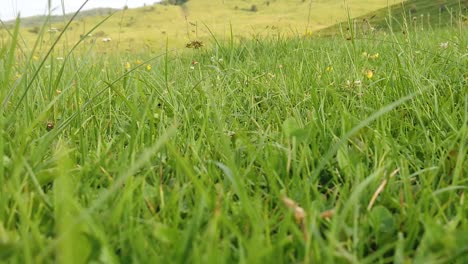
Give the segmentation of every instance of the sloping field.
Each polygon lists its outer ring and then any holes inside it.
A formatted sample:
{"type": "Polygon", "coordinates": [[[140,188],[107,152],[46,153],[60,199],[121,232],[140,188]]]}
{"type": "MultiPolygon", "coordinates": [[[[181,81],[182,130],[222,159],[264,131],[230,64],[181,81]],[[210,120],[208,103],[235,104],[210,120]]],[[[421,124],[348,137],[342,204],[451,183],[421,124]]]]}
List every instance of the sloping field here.
{"type": "MultiPolygon", "coordinates": [[[[395,32],[409,30],[421,30],[452,26],[460,26],[466,28],[467,22],[468,0],[413,0],[409,0],[391,6],[390,8],[386,7],[373,11],[356,19],[356,33],[366,33],[372,28],[378,30],[385,30],[391,27],[395,32]]],[[[338,23],[329,27],[319,30],[318,35],[331,35],[340,33],[340,28],[347,28],[348,21],[343,21],[342,23],[338,23]]]]}
{"type": "MultiPolygon", "coordinates": [[[[238,0],[231,1],[213,0],[191,0],[182,6],[156,4],[136,9],[130,9],[117,12],[94,32],[94,36],[87,41],[107,50],[110,48],[134,52],[151,51],[159,51],[165,48],[167,39],[170,47],[178,48],[182,47],[189,41],[195,39],[207,40],[210,36],[210,30],[217,36],[221,38],[229,38],[232,32],[238,38],[249,37],[253,35],[280,34],[295,35],[313,31],[330,26],[346,19],[349,13],[353,18],[401,2],[401,0],[350,0],[345,3],[341,0],[327,0],[313,1],[291,0],[252,1],[238,0]],[[112,39],[112,43],[101,43],[104,36],[112,39]]],[[[73,22],[66,34],[66,44],[70,45],[78,41],[81,36],[105,18],[105,14],[92,17],[80,18],[73,22]]],[[[37,25],[23,29],[23,37],[30,46],[37,37],[42,25],[37,25]]],[[[65,18],[63,23],[54,23],[46,28],[63,29],[66,22],[65,18]]],[[[45,37],[42,42],[46,46],[49,38],[45,37]]],[[[51,39],[57,34],[52,32],[51,39]]]]}

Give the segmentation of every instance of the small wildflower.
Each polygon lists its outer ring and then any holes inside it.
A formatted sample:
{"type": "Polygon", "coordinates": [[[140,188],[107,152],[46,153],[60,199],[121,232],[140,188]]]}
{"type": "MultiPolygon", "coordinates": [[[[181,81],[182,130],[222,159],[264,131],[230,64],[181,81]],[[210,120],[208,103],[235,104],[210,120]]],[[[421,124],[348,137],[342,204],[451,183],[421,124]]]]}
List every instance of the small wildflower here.
{"type": "Polygon", "coordinates": [[[439,47],[442,49],[447,49],[449,45],[449,42],[443,42],[439,44],[439,47]]]}
{"type": "Polygon", "coordinates": [[[147,64],[146,66],[146,70],[149,71],[151,71],[152,67],[150,64],[147,64]]]}
{"type": "Polygon", "coordinates": [[[303,35],[305,37],[312,37],[313,34],[312,31],[308,31],[310,30],[306,31],[303,35]]]}
{"type": "Polygon", "coordinates": [[[333,67],[332,66],[328,66],[326,69],[327,72],[332,72],[333,71],[333,67]]]}
{"type": "Polygon", "coordinates": [[[129,70],[131,68],[131,64],[128,62],[126,62],[124,66],[126,70],[129,70]]]}
{"type": "Polygon", "coordinates": [[[365,73],[365,74],[368,79],[372,79],[374,75],[374,72],[371,70],[367,70],[365,73]]]}
{"type": "Polygon", "coordinates": [[[54,27],[52,27],[47,31],[50,33],[56,33],[60,31],[56,28],[54,27]]]}
{"type": "Polygon", "coordinates": [[[362,81],[361,80],[357,80],[353,82],[349,80],[346,81],[346,86],[349,88],[360,87],[362,85],[362,81]]]}
{"type": "Polygon", "coordinates": [[[58,95],[62,93],[62,91],[58,89],[56,89],[56,94],[58,95]]]}
{"type": "Polygon", "coordinates": [[[282,69],[284,67],[282,66],[284,65],[280,64],[279,63],[278,68],[282,69]]]}
{"type": "Polygon", "coordinates": [[[136,59],[136,64],[139,65],[143,62],[142,61],[138,59],[137,61],[136,59]]]}
{"type": "Polygon", "coordinates": [[[38,61],[39,59],[40,58],[36,55],[34,55],[33,58],[34,61],[38,61]]]}
{"type": "Polygon", "coordinates": [[[379,57],[379,53],[375,53],[377,54],[371,55],[368,57],[373,60],[380,58],[379,57]]]}
{"type": "Polygon", "coordinates": [[[362,55],[363,57],[374,60],[379,58],[379,53],[377,53],[373,54],[373,55],[366,52],[363,52],[362,55]]]}
{"type": "Polygon", "coordinates": [[[196,68],[194,66],[190,66],[190,69],[193,70],[196,68]]]}
{"type": "Polygon", "coordinates": [[[225,131],[225,132],[227,136],[232,138],[233,137],[237,134],[233,131],[225,131]]]}

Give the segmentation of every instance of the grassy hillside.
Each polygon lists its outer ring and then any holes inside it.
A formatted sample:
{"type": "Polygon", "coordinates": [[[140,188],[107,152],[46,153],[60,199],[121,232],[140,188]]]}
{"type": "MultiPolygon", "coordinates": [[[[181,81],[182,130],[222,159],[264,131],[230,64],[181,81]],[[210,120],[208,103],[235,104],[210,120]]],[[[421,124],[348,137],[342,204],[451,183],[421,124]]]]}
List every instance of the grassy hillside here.
{"type": "MultiPolygon", "coordinates": [[[[346,19],[347,15],[347,7],[352,17],[363,15],[371,11],[386,7],[389,4],[397,4],[401,0],[352,0],[346,1],[346,5],[340,0],[305,1],[301,0],[232,0],[228,1],[218,0],[191,0],[182,6],[176,6],[156,4],[142,8],[125,10],[117,12],[97,30],[95,37],[89,39],[87,43],[93,43],[96,39],[96,45],[103,50],[113,49],[117,48],[133,52],[150,51],[159,51],[165,48],[167,38],[171,47],[180,48],[190,40],[196,39],[207,40],[210,35],[208,28],[217,36],[222,39],[230,37],[232,25],[233,32],[238,39],[248,37],[252,35],[269,35],[276,34],[299,35],[335,24],[346,19]],[[114,40],[110,43],[102,43],[102,37],[109,37],[114,40]]],[[[66,40],[68,46],[74,43],[87,31],[103,19],[105,15],[79,18],[66,33],[66,40]]],[[[30,46],[37,37],[38,28],[29,27],[22,30],[22,36],[30,46]]],[[[52,27],[60,29],[64,27],[64,23],[53,23],[47,28],[52,27]]],[[[43,40],[46,47],[48,38],[43,40]]],[[[5,37],[5,31],[1,35],[5,37]]]]}
{"type": "MultiPolygon", "coordinates": [[[[390,27],[397,32],[401,32],[407,30],[416,30],[420,31],[426,29],[450,26],[459,26],[467,30],[468,6],[468,0],[409,0],[401,3],[393,5],[389,8],[383,8],[371,12],[365,15],[356,18],[355,29],[357,34],[364,34],[369,33],[371,28],[378,30],[386,30],[390,27]]],[[[332,26],[319,30],[318,35],[331,35],[340,33],[340,28],[348,28],[348,21],[343,21],[332,26]]]]}
{"type": "MultiPolygon", "coordinates": [[[[69,20],[72,17],[73,13],[69,13],[64,16],[62,15],[44,16],[44,15],[28,17],[21,19],[21,25],[24,27],[29,27],[29,28],[43,25],[44,21],[48,19],[50,23],[58,23],[69,20]]],[[[93,8],[95,9],[81,11],[77,16],[77,18],[83,18],[88,17],[108,15],[114,12],[120,11],[118,9],[108,8],[93,8]]],[[[15,20],[8,21],[3,21],[6,25],[11,27],[15,22],[15,20]]]]}

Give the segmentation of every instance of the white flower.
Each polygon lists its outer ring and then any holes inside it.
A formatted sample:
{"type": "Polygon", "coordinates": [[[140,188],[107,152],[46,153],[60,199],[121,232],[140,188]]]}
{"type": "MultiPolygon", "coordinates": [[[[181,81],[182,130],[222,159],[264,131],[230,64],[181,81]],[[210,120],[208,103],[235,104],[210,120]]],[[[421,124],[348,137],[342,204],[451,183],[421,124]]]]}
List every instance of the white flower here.
{"type": "Polygon", "coordinates": [[[443,42],[439,44],[439,47],[443,49],[447,49],[449,45],[449,42],[443,42]]]}

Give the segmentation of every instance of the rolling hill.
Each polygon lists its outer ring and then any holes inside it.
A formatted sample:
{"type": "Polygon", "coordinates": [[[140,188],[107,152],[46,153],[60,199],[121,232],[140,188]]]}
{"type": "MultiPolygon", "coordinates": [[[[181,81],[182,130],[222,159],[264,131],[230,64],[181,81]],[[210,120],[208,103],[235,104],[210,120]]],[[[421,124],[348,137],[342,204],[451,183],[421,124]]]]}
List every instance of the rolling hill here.
{"type": "MultiPolygon", "coordinates": [[[[387,30],[390,25],[395,32],[404,32],[406,28],[411,29],[423,30],[429,28],[438,28],[460,24],[466,28],[468,5],[468,0],[436,0],[432,1],[424,0],[410,0],[394,5],[388,8],[382,8],[371,12],[363,16],[356,18],[357,24],[357,33],[363,33],[370,28],[381,30],[387,30]]],[[[340,32],[340,27],[348,28],[348,22],[344,21],[323,29],[319,30],[318,35],[332,35],[340,32]]]]}
{"type": "MultiPolygon", "coordinates": [[[[385,13],[390,4],[393,11],[401,7],[402,0],[350,0],[345,3],[341,0],[319,0],[315,1],[297,0],[234,0],[230,1],[218,0],[191,0],[182,5],[156,4],[135,9],[99,12],[92,16],[86,15],[79,16],[67,30],[64,40],[64,47],[68,47],[80,39],[89,30],[112,13],[113,15],[94,32],[86,41],[90,45],[96,45],[101,51],[116,50],[132,52],[156,52],[164,49],[167,42],[170,48],[182,48],[188,42],[192,40],[209,41],[212,33],[221,39],[229,39],[231,35],[231,29],[236,39],[240,39],[258,35],[299,35],[325,29],[329,32],[333,32],[331,26],[347,20],[348,14],[352,17],[360,17],[375,14],[375,18],[385,22],[385,13]],[[104,38],[111,41],[103,42],[104,38]]],[[[22,35],[27,45],[31,46],[36,39],[41,26],[35,18],[36,25],[32,25],[30,20],[25,19],[22,35]]],[[[50,28],[54,29],[41,40],[44,47],[57,35],[55,29],[62,30],[68,18],[63,18],[61,23],[56,18],[52,18],[46,27],[46,31],[50,28]]],[[[450,9],[457,0],[444,0],[430,1],[410,0],[425,10],[431,7],[439,7],[447,2],[450,9]]],[[[5,38],[6,33],[1,31],[1,38],[5,38]]]]}

